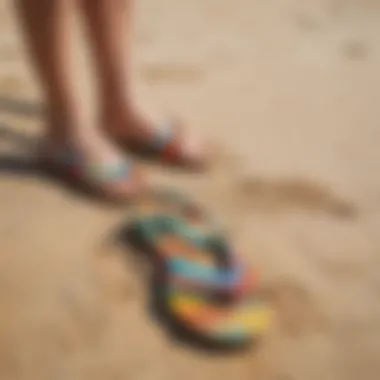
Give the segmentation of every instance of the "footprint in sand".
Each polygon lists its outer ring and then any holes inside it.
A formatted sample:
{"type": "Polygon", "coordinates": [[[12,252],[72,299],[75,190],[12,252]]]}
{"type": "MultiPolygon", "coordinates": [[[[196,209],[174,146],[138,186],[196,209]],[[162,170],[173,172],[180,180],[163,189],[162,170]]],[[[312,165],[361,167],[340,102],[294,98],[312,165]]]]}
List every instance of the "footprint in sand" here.
{"type": "Polygon", "coordinates": [[[265,296],[274,308],[276,313],[277,325],[284,334],[292,337],[301,335],[310,331],[320,330],[324,326],[324,321],[321,313],[311,295],[303,286],[291,280],[284,280],[273,283],[264,290],[265,296]]]}
{"type": "Polygon", "coordinates": [[[124,251],[114,237],[108,239],[99,247],[94,264],[94,271],[97,283],[102,290],[103,294],[109,301],[116,302],[133,302],[141,295],[137,278],[134,276],[135,272],[141,273],[141,271],[146,269],[142,267],[142,262],[135,260],[135,255],[126,255],[124,251]]]}
{"type": "Polygon", "coordinates": [[[353,41],[348,41],[344,43],[341,49],[341,52],[343,56],[346,60],[355,61],[364,60],[367,58],[369,51],[368,47],[363,42],[359,41],[351,40],[353,41]]]}
{"type": "Polygon", "coordinates": [[[314,31],[320,29],[320,26],[318,22],[315,18],[308,14],[304,13],[297,15],[295,20],[296,24],[300,31],[305,32],[309,32],[314,31]]]}
{"type": "Polygon", "coordinates": [[[234,199],[240,199],[241,205],[245,207],[252,207],[258,210],[273,211],[280,211],[292,209],[311,211],[321,211],[326,213],[331,216],[342,218],[353,218],[356,214],[356,210],[353,204],[348,201],[341,199],[329,188],[313,182],[300,179],[267,179],[256,177],[258,178],[240,181],[237,192],[240,194],[234,199]]]}
{"type": "Polygon", "coordinates": [[[1,93],[9,95],[10,94],[17,94],[17,95],[23,92],[24,88],[24,84],[22,80],[16,76],[14,75],[10,75],[3,77],[0,81],[0,85],[1,93]]]}
{"type": "Polygon", "coordinates": [[[180,83],[190,83],[197,82],[203,79],[205,75],[204,70],[195,66],[191,66],[172,64],[147,64],[141,68],[141,72],[143,77],[147,82],[151,84],[167,82],[180,83]]]}

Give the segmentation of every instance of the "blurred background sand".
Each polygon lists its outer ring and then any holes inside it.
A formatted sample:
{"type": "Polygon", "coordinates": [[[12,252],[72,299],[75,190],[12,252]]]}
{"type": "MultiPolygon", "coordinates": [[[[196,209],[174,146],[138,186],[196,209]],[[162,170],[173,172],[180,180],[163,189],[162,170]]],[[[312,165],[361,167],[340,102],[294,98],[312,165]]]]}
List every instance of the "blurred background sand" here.
{"type": "Polygon", "coordinates": [[[177,379],[342,380],[378,380],[380,371],[380,161],[380,103],[380,0],[139,0],[136,18],[136,78],[141,99],[183,117],[190,127],[217,140],[223,149],[212,172],[202,176],[169,173],[155,168],[149,169],[155,183],[176,186],[196,196],[221,218],[246,257],[261,270],[264,285],[277,311],[276,326],[261,349],[232,357],[211,356],[176,344],[147,313],[146,273],[141,266],[106,240],[128,210],[110,210],[38,176],[29,167],[32,145],[42,130],[37,87],[24,55],[10,0],[0,0],[0,378],[6,380],[94,379],[173,380],[177,379]]]}

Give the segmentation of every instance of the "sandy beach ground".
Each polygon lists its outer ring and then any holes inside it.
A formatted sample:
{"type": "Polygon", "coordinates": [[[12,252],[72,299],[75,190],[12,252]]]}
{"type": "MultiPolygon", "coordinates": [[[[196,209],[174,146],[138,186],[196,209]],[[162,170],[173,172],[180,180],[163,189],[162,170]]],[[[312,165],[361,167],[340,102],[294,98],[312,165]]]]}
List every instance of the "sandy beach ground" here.
{"type": "MultiPolygon", "coordinates": [[[[0,0],[0,379],[5,380],[111,379],[150,380],[232,380],[378,380],[380,371],[380,121],[380,0],[140,0],[137,7],[135,40],[137,85],[142,101],[184,117],[189,127],[215,139],[222,148],[213,171],[205,175],[177,174],[153,167],[148,169],[154,183],[175,186],[202,200],[225,224],[246,258],[261,269],[263,283],[276,310],[276,324],[262,348],[232,357],[205,354],[174,342],[147,313],[146,267],[109,242],[109,238],[129,209],[111,209],[84,198],[34,172],[30,167],[34,142],[42,132],[39,94],[18,35],[11,1],[0,0]]],[[[89,94],[93,93],[86,80],[82,81],[89,94]]]]}

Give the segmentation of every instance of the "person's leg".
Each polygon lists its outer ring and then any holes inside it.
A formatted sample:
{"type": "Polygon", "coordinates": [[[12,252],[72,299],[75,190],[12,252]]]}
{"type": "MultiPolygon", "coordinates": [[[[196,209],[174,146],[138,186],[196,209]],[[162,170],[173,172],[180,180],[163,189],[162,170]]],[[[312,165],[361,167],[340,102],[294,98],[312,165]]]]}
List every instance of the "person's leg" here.
{"type": "Polygon", "coordinates": [[[73,14],[75,10],[75,0],[41,0],[37,1],[29,0],[17,0],[16,4],[18,13],[24,33],[24,37],[43,91],[45,99],[48,121],[49,137],[59,140],[68,138],[80,130],[76,125],[86,125],[88,119],[81,105],[82,101],[73,76],[73,53],[71,43],[71,35],[73,14]]]}
{"type": "Polygon", "coordinates": [[[139,145],[150,149],[151,144],[154,151],[155,143],[159,144],[158,148],[163,148],[162,153],[178,158],[189,163],[199,164],[204,158],[197,139],[187,137],[180,140],[177,135],[160,130],[157,126],[159,122],[139,108],[134,93],[134,85],[131,70],[133,0],[81,0],[85,16],[88,22],[89,32],[97,62],[97,69],[99,81],[101,108],[101,122],[108,133],[115,141],[131,143],[126,145],[139,145]]]}
{"type": "Polygon", "coordinates": [[[84,11],[84,15],[87,22],[89,35],[93,48],[98,78],[102,117],[110,118],[116,115],[124,114],[131,117],[135,112],[131,67],[131,50],[132,16],[133,0],[80,0],[84,11]]]}
{"type": "MultiPolygon", "coordinates": [[[[82,157],[77,164],[81,166],[83,176],[82,180],[90,179],[91,175],[87,178],[86,167],[94,167],[106,170],[109,165],[116,166],[124,165],[124,159],[101,135],[94,126],[91,118],[84,105],[81,89],[77,85],[77,81],[75,77],[76,69],[72,43],[72,22],[78,7],[78,0],[16,0],[16,7],[22,26],[26,42],[45,97],[47,122],[46,155],[50,158],[57,157],[69,147],[76,155],[82,157]]],[[[132,181],[99,181],[95,174],[93,179],[109,195],[128,195],[134,186],[132,181]]]]}

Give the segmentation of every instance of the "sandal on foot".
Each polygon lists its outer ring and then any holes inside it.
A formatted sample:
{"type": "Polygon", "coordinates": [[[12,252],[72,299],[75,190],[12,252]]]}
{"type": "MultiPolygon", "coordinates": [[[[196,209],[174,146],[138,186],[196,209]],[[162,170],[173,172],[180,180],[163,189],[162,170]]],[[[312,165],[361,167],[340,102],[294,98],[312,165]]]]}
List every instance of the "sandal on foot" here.
{"type": "Polygon", "coordinates": [[[138,179],[135,168],[125,160],[116,163],[94,164],[89,164],[83,156],[75,150],[70,148],[66,148],[60,150],[47,153],[47,149],[42,149],[39,154],[39,164],[44,168],[54,175],[66,181],[70,184],[87,192],[98,195],[110,200],[117,201],[129,200],[138,190],[139,187],[135,181],[138,179]]]}
{"type": "Polygon", "coordinates": [[[172,123],[167,123],[151,130],[147,136],[141,138],[122,141],[122,145],[127,149],[138,155],[142,156],[165,165],[172,166],[186,167],[196,169],[202,168],[206,165],[208,160],[204,152],[205,149],[202,143],[196,139],[186,135],[182,129],[172,123]]]}

